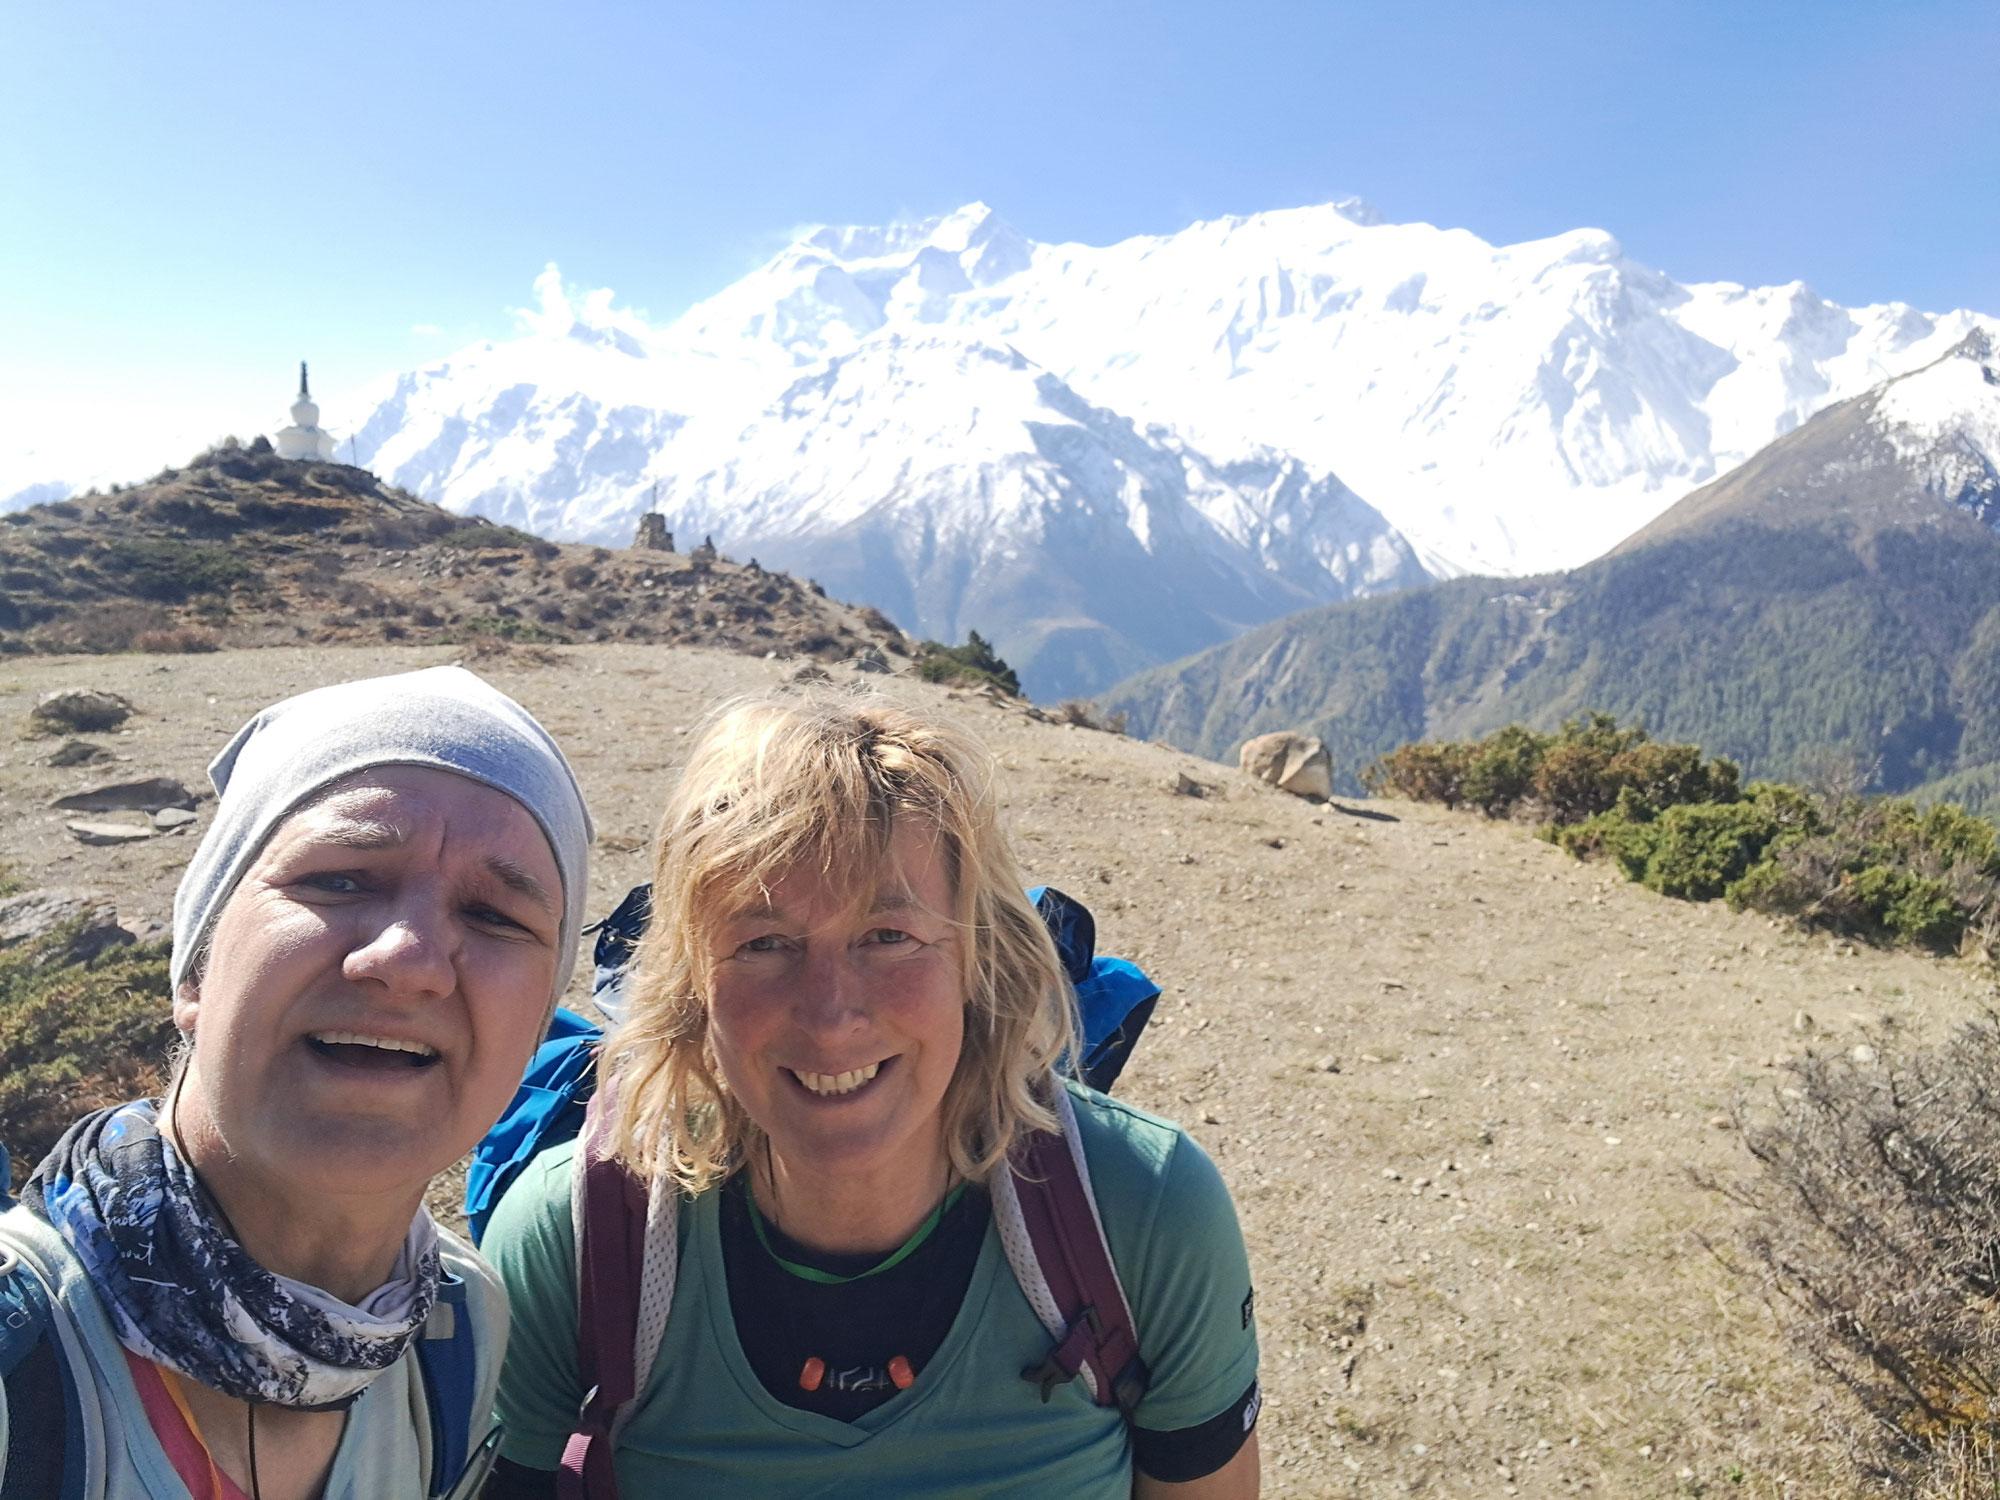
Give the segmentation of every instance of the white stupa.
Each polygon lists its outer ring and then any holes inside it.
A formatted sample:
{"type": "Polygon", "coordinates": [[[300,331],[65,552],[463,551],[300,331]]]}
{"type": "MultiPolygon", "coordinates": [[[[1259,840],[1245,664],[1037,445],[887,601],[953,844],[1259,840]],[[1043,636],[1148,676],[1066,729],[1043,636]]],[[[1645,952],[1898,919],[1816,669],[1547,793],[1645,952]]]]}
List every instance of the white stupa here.
{"type": "Polygon", "coordinates": [[[300,386],[298,396],[290,408],[292,424],[276,433],[276,448],[280,458],[332,460],[335,450],[334,438],[318,426],[319,408],[310,397],[306,363],[302,361],[300,368],[300,386]]]}

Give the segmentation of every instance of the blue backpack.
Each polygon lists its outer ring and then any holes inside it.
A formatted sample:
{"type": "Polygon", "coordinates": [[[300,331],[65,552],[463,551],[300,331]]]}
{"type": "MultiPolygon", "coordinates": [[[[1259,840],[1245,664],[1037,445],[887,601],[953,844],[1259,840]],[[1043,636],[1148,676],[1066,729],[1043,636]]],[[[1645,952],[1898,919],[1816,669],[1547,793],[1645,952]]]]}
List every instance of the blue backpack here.
{"type": "MultiPolygon", "coordinates": [[[[536,1155],[579,1134],[596,1082],[596,1060],[603,1029],[574,1012],[558,1008],[547,1038],[533,1057],[516,1096],[494,1128],[477,1145],[468,1169],[465,1208],[475,1245],[482,1239],[492,1213],[509,1186],[536,1155]]],[[[1046,885],[1027,892],[1052,936],[1077,997],[1082,1047],[1077,1076],[1092,1089],[1109,1093],[1156,1006],[1160,990],[1135,964],[1095,954],[1095,920],[1084,904],[1046,885]]],[[[651,913],[651,886],[638,885],[595,928],[593,1002],[609,1016],[621,1014],[626,973],[651,913]]]]}

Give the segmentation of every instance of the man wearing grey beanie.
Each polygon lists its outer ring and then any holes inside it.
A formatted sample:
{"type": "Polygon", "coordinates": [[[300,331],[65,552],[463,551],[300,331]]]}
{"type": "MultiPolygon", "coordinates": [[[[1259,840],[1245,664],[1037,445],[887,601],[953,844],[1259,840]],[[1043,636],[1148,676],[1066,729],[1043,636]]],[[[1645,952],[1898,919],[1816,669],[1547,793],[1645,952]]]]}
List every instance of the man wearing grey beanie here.
{"type": "Polygon", "coordinates": [[[27,1450],[0,1437],[0,1489],[38,1494],[36,1475],[5,1470],[39,1463],[58,1488],[67,1469],[91,1496],[434,1497],[475,1493],[492,1449],[489,1414],[506,1336],[505,1296],[483,1261],[431,1221],[422,1200],[432,1177],[464,1155],[505,1107],[572,971],[586,890],[591,825],[574,775],[552,740],[525,710],[469,672],[451,666],[317,689],[271,707],[244,727],[209,768],[220,803],[175,896],[174,1017],[186,1040],[168,1097],[101,1109],[71,1127],[0,1220],[0,1291],[42,1343],[0,1349],[6,1430],[63,1434],[27,1450]]]}

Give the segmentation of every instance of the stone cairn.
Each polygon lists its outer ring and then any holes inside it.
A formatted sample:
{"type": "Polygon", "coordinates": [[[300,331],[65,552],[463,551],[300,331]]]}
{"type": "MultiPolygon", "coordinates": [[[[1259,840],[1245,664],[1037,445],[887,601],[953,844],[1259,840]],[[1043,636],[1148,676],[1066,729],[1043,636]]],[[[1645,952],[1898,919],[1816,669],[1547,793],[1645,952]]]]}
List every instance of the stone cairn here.
{"type": "Polygon", "coordinates": [[[641,515],[633,544],[633,550],[674,551],[674,540],[671,532],[666,529],[663,515],[657,512],[648,512],[641,515]]]}

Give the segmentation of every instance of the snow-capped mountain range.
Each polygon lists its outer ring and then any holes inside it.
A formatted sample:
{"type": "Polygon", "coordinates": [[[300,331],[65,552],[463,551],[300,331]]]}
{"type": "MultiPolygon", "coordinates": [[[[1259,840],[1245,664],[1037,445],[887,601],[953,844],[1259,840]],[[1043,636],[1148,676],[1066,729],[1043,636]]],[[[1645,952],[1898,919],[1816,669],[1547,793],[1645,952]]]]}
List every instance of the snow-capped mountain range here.
{"type": "Polygon", "coordinates": [[[648,507],[684,538],[710,533],[725,551],[803,572],[929,636],[992,635],[1038,693],[1084,692],[1286,610],[1468,571],[1521,574],[1582,564],[1827,405],[1932,362],[1976,329],[2000,334],[2000,319],[1887,304],[1847,310],[1802,286],[1684,285],[1629,259],[1611,236],[1591,229],[1507,247],[1423,224],[1393,224],[1351,201],[1213,221],[1105,247],[1031,242],[980,203],[923,223],[812,230],[738,282],[668,323],[653,324],[603,291],[572,292],[550,266],[517,338],[480,344],[326,404],[342,453],[427,498],[563,538],[623,545],[648,507]]]}

